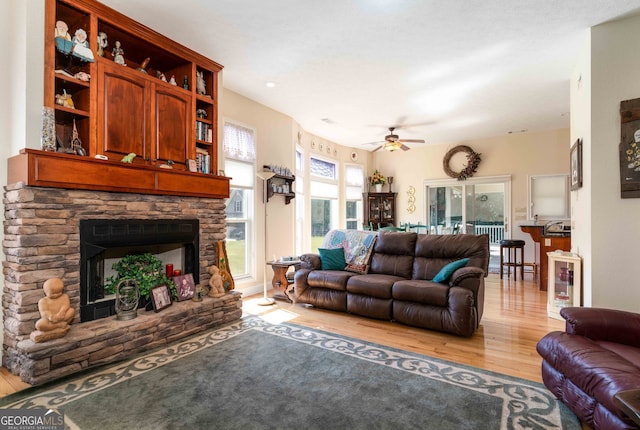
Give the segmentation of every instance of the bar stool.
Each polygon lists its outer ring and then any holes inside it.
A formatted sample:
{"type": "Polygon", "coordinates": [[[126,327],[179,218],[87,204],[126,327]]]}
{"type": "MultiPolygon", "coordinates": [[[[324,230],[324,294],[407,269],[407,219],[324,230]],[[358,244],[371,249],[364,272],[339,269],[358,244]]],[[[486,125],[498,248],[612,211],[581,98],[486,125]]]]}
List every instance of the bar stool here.
{"type": "Polygon", "coordinates": [[[517,269],[520,268],[521,279],[524,280],[524,252],[525,240],[509,240],[505,239],[500,241],[500,279],[503,279],[503,268],[507,266],[507,279],[510,275],[511,266],[514,268],[514,281],[517,277],[517,269]],[[504,250],[507,250],[507,260],[504,262],[504,250]],[[517,254],[518,249],[520,252],[520,259],[518,263],[517,254]]]}

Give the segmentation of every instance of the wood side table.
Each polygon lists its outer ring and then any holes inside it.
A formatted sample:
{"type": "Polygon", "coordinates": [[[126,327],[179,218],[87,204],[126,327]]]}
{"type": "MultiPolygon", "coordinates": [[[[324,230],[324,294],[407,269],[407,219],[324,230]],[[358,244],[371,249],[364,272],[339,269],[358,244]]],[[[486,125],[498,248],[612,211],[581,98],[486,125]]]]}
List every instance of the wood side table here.
{"type": "Polygon", "coordinates": [[[286,274],[289,268],[293,266],[296,271],[300,265],[300,260],[284,261],[277,260],[266,263],[272,267],[274,274],[272,281],[272,285],[275,290],[280,289],[280,293],[276,292],[273,296],[274,299],[286,301],[293,304],[293,300],[288,290],[289,284],[286,274]]]}
{"type": "Polygon", "coordinates": [[[636,424],[640,426],[640,389],[635,389],[633,390],[621,391],[614,396],[615,402],[625,414],[631,418],[636,424]]]}

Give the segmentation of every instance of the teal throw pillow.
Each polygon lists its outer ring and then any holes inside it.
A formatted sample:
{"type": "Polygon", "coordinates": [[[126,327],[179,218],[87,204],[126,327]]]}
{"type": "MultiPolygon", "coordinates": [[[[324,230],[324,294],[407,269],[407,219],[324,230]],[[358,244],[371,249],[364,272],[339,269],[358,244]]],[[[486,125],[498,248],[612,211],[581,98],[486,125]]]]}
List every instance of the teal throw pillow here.
{"type": "Polygon", "coordinates": [[[439,272],[432,280],[434,282],[444,282],[448,281],[452,274],[458,269],[465,266],[469,262],[469,258],[464,258],[459,260],[454,261],[444,266],[439,272]]]}
{"type": "Polygon", "coordinates": [[[344,270],[347,264],[345,258],[344,252],[344,248],[327,249],[321,248],[320,247],[319,252],[322,266],[322,270],[344,270]]]}

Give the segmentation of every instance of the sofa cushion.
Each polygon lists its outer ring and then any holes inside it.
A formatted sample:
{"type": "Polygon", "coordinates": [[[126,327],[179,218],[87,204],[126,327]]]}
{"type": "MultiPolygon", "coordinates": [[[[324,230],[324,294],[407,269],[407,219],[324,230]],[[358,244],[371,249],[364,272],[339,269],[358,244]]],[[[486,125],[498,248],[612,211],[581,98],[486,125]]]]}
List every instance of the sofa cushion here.
{"type": "Polygon", "coordinates": [[[370,261],[374,246],[377,236],[377,232],[349,230],[342,230],[336,229],[328,232],[323,241],[322,247],[326,249],[343,248],[346,262],[346,270],[358,273],[368,273],[370,261]]]}
{"type": "Polygon", "coordinates": [[[442,282],[447,282],[453,273],[458,269],[465,266],[469,262],[469,258],[464,258],[459,260],[454,261],[444,266],[433,279],[433,282],[441,283],[442,282]]]}
{"type": "Polygon", "coordinates": [[[377,298],[388,299],[392,297],[391,292],[393,284],[397,281],[402,280],[402,278],[392,275],[378,274],[368,274],[366,275],[359,275],[349,278],[347,285],[347,292],[353,294],[358,294],[377,298]]]}
{"type": "Polygon", "coordinates": [[[314,288],[324,288],[342,291],[346,291],[347,282],[349,278],[355,275],[355,274],[351,272],[330,270],[313,270],[308,274],[307,281],[308,286],[314,288]]]}
{"type": "MultiPolygon", "coordinates": [[[[636,388],[640,386],[640,361],[629,362],[624,355],[629,356],[633,347],[626,346],[626,353],[622,355],[612,349],[608,349],[585,337],[561,332],[550,332],[537,343],[537,350],[546,362],[591,397],[611,411],[619,410],[614,401],[614,395],[620,391],[636,388]]],[[[640,360],[639,354],[635,353],[635,360],[640,360]]]]}
{"type": "Polygon", "coordinates": [[[378,238],[375,243],[371,264],[370,273],[384,274],[396,276],[407,279],[411,278],[417,234],[412,232],[399,232],[383,231],[378,233],[378,238]]]}
{"type": "Polygon", "coordinates": [[[395,283],[392,288],[392,298],[396,300],[419,303],[437,306],[446,307],[448,303],[449,286],[447,285],[426,280],[402,280],[395,283]]]}
{"type": "Polygon", "coordinates": [[[347,264],[345,260],[344,249],[340,247],[341,248],[329,249],[319,248],[320,259],[321,259],[322,270],[344,270],[347,264]]]}
{"type": "Polygon", "coordinates": [[[417,237],[415,252],[415,259],[413,264],[412,279],[433,279],[444,266],[451,262],[465,258],[470,258],[466,266],[480,268],[484,271],[485,277],[488,272],[489,255],[489,240],[488,235],[472,235],[468,234],[450,235],[426,235],[422,234],[417,237]]]}

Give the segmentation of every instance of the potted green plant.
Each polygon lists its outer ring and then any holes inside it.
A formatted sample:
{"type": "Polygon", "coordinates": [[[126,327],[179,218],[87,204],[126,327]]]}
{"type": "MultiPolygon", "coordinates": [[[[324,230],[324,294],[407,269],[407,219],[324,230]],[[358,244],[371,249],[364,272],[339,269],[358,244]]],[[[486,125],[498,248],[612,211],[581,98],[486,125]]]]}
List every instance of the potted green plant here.
{"type": "Polygon", "coordinates": [[[106,279],[105,290],[107,293],[114,294],[117,284],[124,279],[132,279],[136,281],[139,289],[142,304],[148,304],[150,297],[150,290],[159,285],[166,284],[170,291],[173,298],[177,298],[177,288],[173,280],[168,277],[163,269],[163,264],[154,254],[148,253],[127,255],[122,258],[111,267],[117,272],[117,277],[110,276],[106,279]]]}

